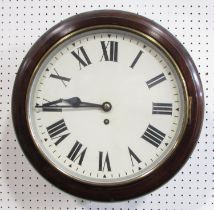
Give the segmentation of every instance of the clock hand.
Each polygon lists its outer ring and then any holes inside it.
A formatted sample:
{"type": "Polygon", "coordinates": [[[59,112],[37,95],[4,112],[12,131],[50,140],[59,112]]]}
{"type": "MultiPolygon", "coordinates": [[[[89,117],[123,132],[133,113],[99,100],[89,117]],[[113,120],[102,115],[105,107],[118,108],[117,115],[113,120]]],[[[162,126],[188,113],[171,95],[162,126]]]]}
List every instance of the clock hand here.
{"type": "Polygon", "coordinates": [[[81,101],[79,97],[71,97],[73,98],[65,99],[61,99],[51,102],[46,103],[42,105],[36,104],[35,108],[42,108],[44,112],[45,111],[60,112],[62,111],[62,108],[81,108],[79,107],[85,108],[89,108],[93,107],[95,108],[99,108],[106,112],[110,111],[112,107],[110,103],[108,102],[104,102],[103,104],[99,104],[84,102],[81,101]],[[56,105],[64,101],[66,102],[70,105],[56,105]]]}
{"type": "Polygon", "coordinates": [[[63,99],[63,101],[65,101],[71,105],[73,105],[71,106],[76,108],[81,107],[95,107],[100,108],[104,111],[106,112],[110,111],[112,107],[110,103],[109,102],[105,102],[102,104],[98,104],[86,102],[82,102],[79,97],[74,97],[67,99],[63,99]]]}

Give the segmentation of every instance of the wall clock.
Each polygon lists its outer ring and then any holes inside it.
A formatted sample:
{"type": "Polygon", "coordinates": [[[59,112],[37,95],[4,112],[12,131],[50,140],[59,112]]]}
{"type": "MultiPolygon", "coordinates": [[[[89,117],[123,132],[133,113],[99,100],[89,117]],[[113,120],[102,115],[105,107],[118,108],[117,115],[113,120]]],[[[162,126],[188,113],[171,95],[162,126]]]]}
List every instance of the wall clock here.
{"type": "Polygon", "coordinates": [[[56,186],[65,191],[74,195],[89,199],[107,201],[128,199],[148,193],[165,183],[181,168],[191,153],[197,141],[202,126],[204,105],[202,87],[196,67],[190,56],[181,44],[166,30],[159,25],[144,17],[127,12],[102,10],[77,15],[59,23],[44,34],[31,48],[20,66],[15,82],[12,103],[12,109],[13,121],[18,140],[26,156],[39,173],[56,186]]]}

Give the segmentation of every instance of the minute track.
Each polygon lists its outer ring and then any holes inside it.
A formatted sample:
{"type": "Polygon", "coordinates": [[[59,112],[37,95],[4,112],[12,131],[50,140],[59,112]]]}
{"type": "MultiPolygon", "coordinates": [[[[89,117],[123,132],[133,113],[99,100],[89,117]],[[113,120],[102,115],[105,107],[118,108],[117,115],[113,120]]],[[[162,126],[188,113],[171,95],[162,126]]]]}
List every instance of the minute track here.
{"type": "MultiPolygon", "coordinates": [[[[79,153],[83,154],[85,153],[81,153],[83,149],[88,148],[84,161],[80,161],[80,156],[76,161],[72,161],[73,163],[73,170],[79,174],[83,175],[82,171],[85,171],[84,176],[89,176],[87,171],[92,169],[86,167],[90,162],[90,158],[95,158],[92,153],[91,150],[97,155],[98,151],[100,151],[100,158],[94,159],[93,160],[96,166],[94,169],[99,171],[98,176],[99,180],[105,179],[105,180],[109,181],[109,179],[125,179],[125,177],[134,176],[139,172],[139,168],[141,168],[140,171],[143,171],[152,163],[147,158],[147,165],[143,163],[145,163],[145,156],[141,154],[143,149],[145,155],[143,147],[148,148],[152,148],[158,152],[154,154],[156,158],[152,155],[153,163],[155,163],[157,157],[162,157],[155,155],[166,151],[157,145],[161,142],[159,142],[155,139],[151,138],[152,132],[155,132],[155,130],[147,130],[148,136],[146,137],[156,145],[152,145],[150,141],[141,141],[140,145],[136,146],[133,138],[133,142],[128,144],[130,146],[130,150],[126,150],[122,156],[124,159],[127,158],[126,163],[128,163],[129,167],[133,167],[132,169],[128,168],[124,169],[124,171],[128,171],[127,175],[123,170],[118,170],[120,167],[114,153],[112,150],[98,149],[95,151],[92,150],[90,144],[87,142],[90,141],[97,142],[96,137],[95,139],[90,135],[91,139],[87,136],[81,137],[85,130],[76,136],[72,131],[76,132],[76,128],[74,128],[78,119],[81,114],[89,117],[85,117],[82,121],[83,124],[98,114],[105,114],[104,112],[102,113],[104,107],[103,105],[104,103],[109,111],[112,109],[110,102],[99,103],[89,103],[92,101],[99,101],[99,98],[108,98],[106,94],[101,92],[102,97],[97,93],[95,88],[95,94],[89,91],[86,98],[89,102],[84,102],[84,91],[81,99],[77,96],[69,98],[61,98],[54,101],[48,101],[43,104],[37,104],[35,109],[41,112],[53,112],[50,116],[55,116],[54,112],[58,112],[60,113],[65,120],[66,123],[70,129],[71,133],[70,137],[65,138],[68,139],[56,147],[59,148],[68,147],[65,146],[71,137],[73,143],[69,145],[69,150],[66,150],[66,155],[70,154],[70,153],[74,154],[73,150],[71,153],[71,148],[76,148],[79,153]],[[74,145],[74,141],[78,141],[79,138],[83,145],[85,145],[82,150],[78,150],[79,148],[74,145]],[[75,120],[70,123],[69,115],[70,115],[73,119],[75,115],[75,120]],[[79,170],[75,170],[78,165],[79,165],[79,170]],[[90,101],[90,94],[92,93],[92,98],[90,101]],[[108,174],[110,171],[112,171],[112,175],[108,174]],[[68,116],[67,114],[70,110],[71,111],[68,116]],[[92,114],[90,117],[90,112],[92,114]],[[81,166],[83,168],[80,170],[81,166]],[[78,110],[77,112],[74,110],[78,110]]],[[[96,70],[93,69],[97,62],[101,65],[113,65],[105,72],[110,72],[114,65],[121,65],[121,62],[127,61],[125,66],[120,74],[123,73],[130,72],[130,78],[136,74],[139,74],[139,79],[141,78],[139,73],[142,67],[147,61],[143,56],[147,59],[148,51],[152,52],[149,55],[154,59],[155,59],[159,62],[161,56],[155,56],[154,51],[151,47],[143,48],[144,44],[143,46],[139,41],[138,43],[135,41],[130,42],[130,38],[126,35],[123,40],[138,47],[130,55],[127,59],[123,60],[123,45],[121,42],[122,36],[119,35],[117,40],[120,51],[121,59],[116,62],[104,62],[107,61],[115,61],[112,58],[114,54],[111,54],[111,49],[115,48],[109,46],[111,42],[115,42],[116,41],[111,39],[114,37],[112,34],[110,38],[104,34],[101,40],[97,34],[96,37],[96,44],[100,50],[95,60],[94,54],[90,51],[90,47],[86,46],[85,43],[92,41],[94,36],[88,38],[88,42],[86,38],[82,39],[81,45],[87,54],[90,58],[91,64],[84,67],[85,66],[80,63],[85,71],[79,71],[79,65],[76,59],[72,57],[73,62],[74,60],[75,67],[72,72],[67,72],[68,68],[64,68],[66,72],[60,70],[59,72],[58,72],[60,76],[65,75],[72,75],[72,83],[67,89],[63,89],[64,91],[61,95],[65,96],[70,94],[67,93],[71,91],[76,95],[75,87],[77,79],[76,78],[76,71],[81,72],[82,76],[89,74],[82,80],[83,82],[79,81],[80,87],[85,88],[85,79],[95,72],[96,70]],[[100,62],[100,58],[104,52],[105,56],[100,62]],[[100,43],[103,43],[103,48],[102,48],[100,43]],[[135,71],[130,71],[133,67],[135,71]],[[105,50],[102,49],[106,46],[105,50]]],[[[167,65],[166,64],[164,58],[160,65],[161,65],[161,69],[153,73],[149,68],[144,70],[144,74],[150,72],[153,74],[148,74],[145,80],[144,78],[141,83],[143,87],[146,86],[146,89],[143,91],[148,91],[149,94],[156,94],[157,90],[161,92],[166,87],[171,87],[170,83],[174,83],[175,80],[171,81],[170,78],[175,76],[173,74],[168,77],[169,65],[166,72],[163,67],[167,65]],[[154,85],[158,88],[153,88],[154,85]],[[161,82],[165,80],[165,82],[161,82]]],[[[162,98],[158,99],[154,98],[154,102],[147,100],[151,109],[153,106],[153,112],[156,116],[157,120],[162,113],[167,115],[172,112],[169,102],[177,100],[177,98],[162,98]],[[154,104],[152,107],[152,102],[154,104]]],[[[101,119],[102,125],[105,120],[110,120],[109,126],[105,126],[107,130],[112,127],[115,122],[115,118],[111,119],[114,114],[115,110],[122,108],[124,106],[126,109],[126,114],[133,110],[138,109],[138,103],[141,102],[135,103],[135,101],[132,101],[132,105],[133,105],[131,109],[127,109],[125,104],[118,104],[113,101],[116,100],[109,97],[109,99],[113,104],[113,109],[108,116],[103,116],[103,119],[101,119]]],[[[79,56],[86,61],[79,47],[80,46],[77,41],[76,44],[73,48],[72,43],[65,51],[70,57],[70,52],[74,51],[78,54],[77,48],[79,51],[79,56]]],[[[43,92],[44,88],[39,88],[42,89],[41,96],[43,98],[48,98],[43,92]]],[[[168,134],[162,127],[157,125],[160,132],[164,131],[167,135],[168,134]]],[[[115,93],[121,84],[119,82],[114,89],[115,93]]],[[[55,60],[53,63],[53,67],[48,68],[55,68],[60,69],[57,67],[55,67],[55,60]]],[[[106,87],[110,88],[112,84],[110,85],[109,81],[106,87]]],[[[118,69],[114,70],[114,76],[117,72],[118,69]]],[[[165,119],[169,119],[168,117],[160,116],[165,119]]],[[[100,143],[102,140],[103,136],[100,136],[100,143]]],[[[94,173],[89,177],[94,178],[94,173]]],[[[133,98],[135,97],[125,96],[128,98],[133,98]]],[[[144,139],[146,134],[140,138],[144,139]]],[[[104,73],[101,67],[100,72],[104,73]]],[[[146,101],[140,106],[143,107],[146,101]]],[[[48,82],[48,77],[44,79],[48,82]]],[[[86,89],[90,90],[90,85],[86,89]]],[[[60,85],[59,81],[55,84],[60,85]]],[[[105,140],[102,144],[105,146],[105,140]]],[[[100,133],[97,129],[95,132],[100,133]]],[[[57,81],[52,79],[49,81],[57,81]]],[[[67,163],[70,164],[68,159],[67,163]]],[[[45,114],[40,116],[46,116],[45,114]]],[[[69,157],[75,157],[70,155],[69,157]]],[[[149,113],[152,114],[151,110],[149,113]]],[[[66,53],[63,55],[66,56],[66,53]]],[[[177,85],[174,86],[177,88],[177,85]]],[[[58,79],[60,82],[60,78],[58,79]]],[[[158,135],[159,133],[155,133],[158,135]]],[[[160,137],[156,137],[157,139],[160,137]]],[[[76,158],[72,158],[73,160],[76,158]]]]}

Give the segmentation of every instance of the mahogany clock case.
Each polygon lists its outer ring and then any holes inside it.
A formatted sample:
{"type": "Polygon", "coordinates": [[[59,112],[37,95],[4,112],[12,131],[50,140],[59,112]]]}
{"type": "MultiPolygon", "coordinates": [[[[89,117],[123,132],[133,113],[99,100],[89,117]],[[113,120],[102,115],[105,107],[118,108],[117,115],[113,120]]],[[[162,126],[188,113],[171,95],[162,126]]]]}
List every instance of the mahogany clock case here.
{"type": "Polygon", "coordinates": [[[195,65],[189,54],[176,38],[165,29],[156,23],[144,17],[132,13],[114,10],[103,10],[84,13],[67,19],[54,26],[43,35],[39,39],[28,52],[19,69],[14,85],[12,101],[12,114],[14,126],[18,140],[26,156],[38,172],[44,177],[56,186],[68,193],[88,199],[103,201],[113,201],[129,199],[138,196],[148,193],[162,185],[175,175],[187,160],[196,145],[202,126],[204,109],[204,103],[202,85],[195,65]],[[29,130],[27,119],[27,105],[26,101],[27,97],[27,92],[32,76],[37,65],[51,47],[62,38],[71,33],[89,27],[98,27],[105,25],[109,27],[112,25],[117,26],[121,26],[125,28],[130,28],[145,34],[157,41],[171,56],[179,67],[186,84],[190,105],[188,122],[182,138],[176,149],[164,163],[155,170],[141,179],[126,184],[113,186],[91,185],[77,181],[59,171],[46,160],[35,145],[29,130]]]}

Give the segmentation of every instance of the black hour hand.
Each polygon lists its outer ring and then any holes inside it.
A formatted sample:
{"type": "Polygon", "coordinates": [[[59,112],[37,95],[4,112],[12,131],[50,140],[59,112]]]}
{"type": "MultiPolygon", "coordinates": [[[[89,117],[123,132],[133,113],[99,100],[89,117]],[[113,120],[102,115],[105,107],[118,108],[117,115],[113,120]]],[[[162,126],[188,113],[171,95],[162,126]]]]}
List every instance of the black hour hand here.
{"type": "Polygon", "coordinates": [[[105,102],[101,104],[92,103],[86,102],[82,102],[80,98],[78,97],[73,97],[68,99],[64,99],[62,100],[68,103],[73,107],[76,108],[80,107],[91,108],[98,108],[106,112],[107,112],[111,110],[112,106],[109,102],[105,102]]]}
{"type": "Polygon", "coordinates": [[[93,103],[83,102],[81,101],[79,97],[74,97],[67,99],[63,99],[63,101],[67,102],[69,104],[73,107],[93,107],[102,108],[102,105],[93,103]]]}
{"type": "Polygon", "coordinates": [[[65,99],[60,99],[53,101],[45,103],[42,105],[36,104],[35,108],[42,108],[42,111],[51,112],[62,112],[62,109],[71,108],[98,108],[106,112],[107,112],[111,110],[111,105],[109,102],[105,102],[102,104],[98,104],[86,102],[82,102],[79,97],[71,97],[73,98],[65,99]],[[58,104],[64,102],[68,104],[69,105],[64,105],[58,104]]]}

